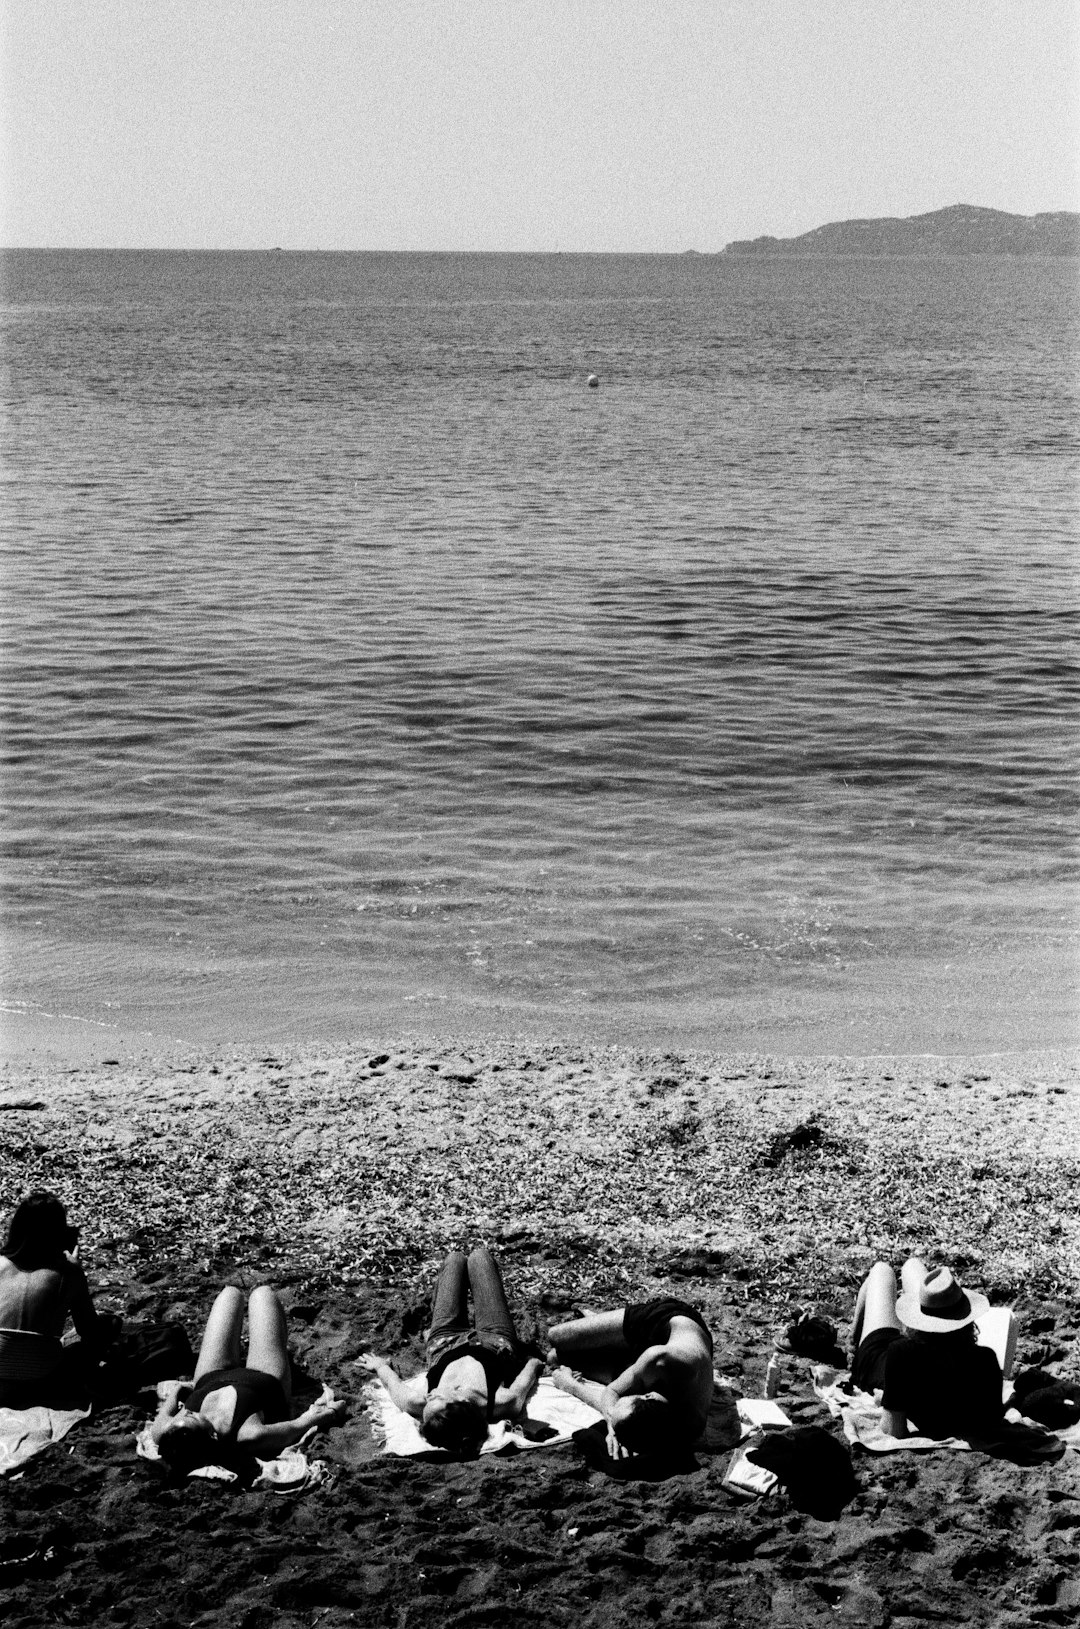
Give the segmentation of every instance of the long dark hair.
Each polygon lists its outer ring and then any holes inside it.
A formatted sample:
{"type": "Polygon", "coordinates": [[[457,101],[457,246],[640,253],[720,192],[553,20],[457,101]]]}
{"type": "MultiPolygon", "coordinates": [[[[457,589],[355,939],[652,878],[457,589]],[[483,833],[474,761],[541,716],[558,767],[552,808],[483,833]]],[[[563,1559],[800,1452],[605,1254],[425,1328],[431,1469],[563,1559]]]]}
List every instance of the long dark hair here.
{"type": "Polygon", "coordinates": [[[27,1271],[47,1267],[62,1268],[64,1252],[74,1249],[78,1238],[78,1230],[68,1224],[65,1207],[55,1194],[39,1189],[22,1200],[12,1216],[3,1253],[21,1269],[27,1271]]]}

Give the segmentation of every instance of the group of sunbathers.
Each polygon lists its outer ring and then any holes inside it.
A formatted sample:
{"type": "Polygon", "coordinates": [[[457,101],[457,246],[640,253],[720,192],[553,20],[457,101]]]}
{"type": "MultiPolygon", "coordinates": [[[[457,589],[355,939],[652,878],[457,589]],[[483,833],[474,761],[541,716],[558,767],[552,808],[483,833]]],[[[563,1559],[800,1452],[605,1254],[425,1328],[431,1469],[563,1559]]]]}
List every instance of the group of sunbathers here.
{"type": "MultiPolygon", "coordinates": [[[[403,1379],[385,1358],[363,1353],[357,1366],[380,1381],[397,1407],[415,1418],[426,1441],[463,1457],[478,1453],[492,1421],[521,1419],[546,1368],[557,1386],[593,1406],[606,1422],[608,1451],[614,1458],[684,1451],[702,1436],[713,1392],[713,1339],[699,1311],[683,1300],[663,1298],[576,1317],[550,1328],[546,1354],[521,1342],[510,1312],[498,1264],[487,1248],[449,1254],[436,1281],[424,1372],[403,1379]]],[[[975,1323],[988,1306],[984,1297],[963,1290],[945,1266],[929,1270],[914,1257],[903,1267],[900,1294],[892,1267],[878,1262],[858,1292],[853,1333],[852,1379],[863,1391],[880,1392],[885,1430],[898,1437],[914,1429],[925,1435],[991,1437],[1002,1421],[1002,1372],[994,1352],[976,1343],[975,1323]]],[[[242,1357],[243,1295],[233,1286],[219,1292],[206,1325],[190,1389],[171,1385],[151,1430],[161,1456],[176,1472],[187,1472],[235,1447],[264,1460],[345,1418],[347,1406],[327,1392],[300,1414],[294,1413],[285,1315],[274,1289],[262,1284],[248,1298],[248,1346],[242,1357]]],[[[62,1374],[70,1348],[60,1341],[70,1317],[89,1357],[105,1347],[110,1323],[96,1313],[64,1207],[54,1195],[38,1191],[22,1201],[14,1213],[0,1260],[0,1405],[27,1406],[41,1399],[62,1374]]]]}

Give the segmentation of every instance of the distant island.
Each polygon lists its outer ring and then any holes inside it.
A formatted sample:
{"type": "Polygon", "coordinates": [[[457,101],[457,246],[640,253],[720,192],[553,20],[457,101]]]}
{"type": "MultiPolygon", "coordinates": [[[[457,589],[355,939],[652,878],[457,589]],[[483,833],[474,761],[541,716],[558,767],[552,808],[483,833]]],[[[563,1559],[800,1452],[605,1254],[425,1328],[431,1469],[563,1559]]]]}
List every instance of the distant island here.
{"type": "Polygon", "coordinates": [[[959,255],[988,254],[1064,256],[1080,254],[1080,213],[1061,211],[1027,217],[989,208],[961,204],[906,218],[857,219],[825,225],[793,238],[762,237],[730,242],[722,252],[733,255],[959,255]]]}

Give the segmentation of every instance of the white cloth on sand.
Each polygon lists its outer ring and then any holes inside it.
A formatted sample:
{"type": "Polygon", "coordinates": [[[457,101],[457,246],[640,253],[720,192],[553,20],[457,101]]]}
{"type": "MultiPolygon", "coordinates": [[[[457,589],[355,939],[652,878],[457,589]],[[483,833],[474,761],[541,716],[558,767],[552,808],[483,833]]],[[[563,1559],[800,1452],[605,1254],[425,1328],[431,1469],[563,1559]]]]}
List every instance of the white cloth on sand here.
{"type": "Polygon", "coordinates": [[[26,1409],[0,1408],[0,1478],[18,1470],[30,1459],[52,1444],[61,1440],[76,1425],[90,1415],[90,1408],[61,1410],[44,1406],[34,1406],[26,1409]]]}
{"type": "MultiPolygon", "coordinates": [[[[498,1421],[490,1424],[481,1454],[560,1446],[570,1441],[574,1433],[594,1424],[603,1417],[589,1405],[557,1388],[548,1377],[542,1377],[528,1403],[525,1419],[519,1422],[498,1421]]],[[[425,1440],[414,1417],[398,1409],[380,1380],[373,1378],[362,1384],[361,1395],[372,1423],[373,1435],[383,1452],[406,1457],[421,1455],[445,1456],[445,1452],[425,1440]]]]}
{"type": "MultiPolygon", "coordinates": [[[[549,1376],[542,1376],[528,1403],[525,1420],[512,1424],[506,1421],[492,1422],[480,1451],[484,1454],[563,1446],[578,1432],[595,1425],[604,1417],[592,1406],[558,1388],[549,1376]]],[[[382,1383],[373,1377],[362,1386],[361,1393],[373,1425],[373,1434],[383,1452],[402,1456],[427,1455],[441,1456],[446,1452],[433,1446],[422,1436],[417,1420],[396,1407],[382,1383]]],[[[705,1431],[694,1447],[701,1451],[722,1452],[737,1443],[745,1432],[736,1411],[736,1393],[717,1375],[705,1431]]]]}

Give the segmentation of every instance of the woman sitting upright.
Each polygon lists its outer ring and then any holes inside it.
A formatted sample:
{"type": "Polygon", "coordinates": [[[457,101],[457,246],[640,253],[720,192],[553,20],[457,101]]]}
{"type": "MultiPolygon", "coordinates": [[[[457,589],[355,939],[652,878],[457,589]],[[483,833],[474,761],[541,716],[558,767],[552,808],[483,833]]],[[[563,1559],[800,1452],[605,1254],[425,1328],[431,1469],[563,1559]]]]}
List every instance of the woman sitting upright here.
{"type": "Polygon", "coordinates": [[[93,1360],[108,1330],[107,1321],[97,1316],[84,1273],[77,1260],[78,1230],[69,1225],[63,1203],[51,1192],[36,1191],[23,1200],[14,1212],[0,1259],[0,1406],[25,1407],[47,1401],[81,1378],[79,1367],[86,1368],[86,1354],[93,1360]],[[81,1341],[78,1346],[65,1348],[60,1340],[70,1316],[81,1341]]]}
{"type": "Polygon", "coordinates": [[[615,1458],[687,1449],[703,1434],[713,1393],[713,1339],[699,1311],[684,1301],[668,1297],[588,1315],[551,1328],[551,1363],[568,1366],[555,1368],[553,1379],[560,1388],[595,1407],[608,1422],[608,1452],[615,1458]]]}
{"type": "Polygon", "coordinates": [[[335,1401],[328,1390],[304,1412],[294,1418],[285,1314],[275,1291],[267,1284],[252,1290],[248,1303],[249,1336],[246,1360],[241,1357],[240,1339],[245,1305],[240,1289],[230,1286],[219,1292],[207,1321],[191,1390],[181,1402],[182,1386],[177,1382],[163,1401],[150,1432],[162,1458],[176,1473],[186,1474],[199,1466],[234,1457],[237,1452],[268,1461],[300,1441],[308,1432],[342,1422],[347,1409],[343,1401],[335,1401]]]}
{"type": "Polygon", "coordinates": [[[990,1438],[1000,1429],[1004,1413],[1002,1372],[993,1350],[977,1344],[975,1321],[989,1309],[985,1296],[962,1289],[948,1268],[938,1266],[929,1272],[923,1262],[913,1256],[902,1267],[900,1295],[894,1271],[887,1263],[876,1263],[858,1292],[853,1329],[852,1380],[863,1392],[882,1392],[883,1430],[895,1438],[909,1435],[909,1421],[919,1435],[990,1438]]]}
{"type": "Polygon", "coordinates": [[[369,1353],[360,1357],[357,1364],[379,1378],[397,1407],[417,1419],[426,1441],[460,1456],[478,1454],[492,1421],[520,1419],[544,1369],[540,1358],[527,1355],[509,1311],[498,1263],[486,1248],[476,1248],[467,1259],[460,1250],[449,1253],[437,1279],[426,1349],[427,1372],[403,1380],[386,1360],[369,1353]],[[474,1306],[471,1322],[468,1313],[468,1293],[471,1288],[474,1306]]]}

